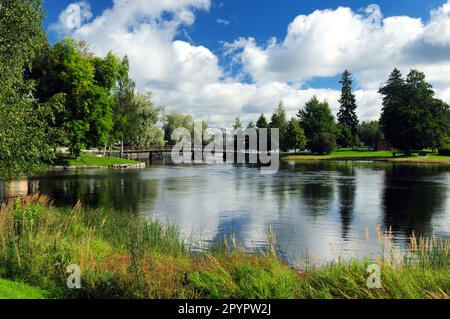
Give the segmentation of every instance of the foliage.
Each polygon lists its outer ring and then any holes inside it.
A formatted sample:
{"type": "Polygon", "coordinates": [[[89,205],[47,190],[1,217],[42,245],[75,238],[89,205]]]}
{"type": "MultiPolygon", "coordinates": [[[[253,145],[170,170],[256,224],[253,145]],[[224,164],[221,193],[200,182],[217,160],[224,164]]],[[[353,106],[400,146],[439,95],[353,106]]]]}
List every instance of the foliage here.
{"type": "Polygon", "coordinates": [[[380,122],[384,135],[391,145],[408,153],[412,150],[418,150],[430,147],[439,148],[450,134],[449,111],[449,106],[442,101],[434,97],[434,92],[431,85],[426,82],[424,74],[416,70],[411,70],[406,79],[404,80],[399,70],[395,69],[391,74],[385,86],[380,89],[380,93],[383,97],[383,107],[380,122]]]}
{"type": "Polygon", "coordinates": [[[366,149],[339,149],[327,155],[314,155],[308,152],[293,155],[289,154],[284,154],[283,157],[289,160],[306,160],[329,159],[339,159],[343,158],[348,159],[360,159],[364,158],[369,159],[392,159],[393,155],[393,151],[370,151],[366,149]]]}
{"type": "Polygon", "coordinates": [[[183,115],[176,112],[172,112],[166,116],[163,129],[164,129],[164,138],[166,142],[170,145],[175,145],[177,141],[172,141],[171,136],[174,130],[178,128],[185,128],[189,130],[192,137],[194,133],[194,125],[192,116],[188,115],[183,115]]]}
{"type": "Polygon", "coordinates": [[[269,127],[268,121],[267,120],[265,116],[263,115],[265,114],[261,114],[256,123],[256,127],[259,128],[263,128],[268,129],[269,127]]]}
{"type": "Polygon", "coordinates": [[[135,101],[135,82],[128,76],[129,68],[129,61],[126,55],[122,61],[122,71],[113,95],[113,104],[112,108],[113,118],[113,127],[111,135],[111,139],[115,142],[119,141],[127,143],[131,140],[133,140],[134,127],[131,121],[136,108],[135,101]]]}
{"type": "Polygon", "coordinates": [[[355,141],[355,137],[352,133],[350,129],[346,126],[340,123],[338,123],[337,128],[337,144],[342,147],[350,147],[356,145],[355,141]]]}
{"type": "Polygon", "coordinates": [[[304,131],[296,118],[291,118],[290,122],[288,124],[286,136],[287,140],[287,147],[291,149],[300,150],[304,150],[306,146],[307,141],[306,138],[304,131]]]}
{"type": "Polygon", "coordinates": [[[42,103],[46,103],[54,99],[55,95],[64,94],[65,110],[56,112],[54,127],[64,128],[70,145],[71,151],[78,155],[83,147],[96,147],[107,144],[113,129],[112,92],[119,78],[123,77],[125,67],[116,56],[110,52],[103,58],[97,57],[87,51],[87,45],[68,38],[44,49],[36,60],[28,77],[37,81],[37,89],[36,96],[42,103]]]}
{"type": "MultiPolygon", "coordinates": [[[[357,132],[357,127],[359,122],[356,113],[356,109],[357,107],[355,95],[352,92],[352,83],[351,74],[347,69],[343,74],[341,79],[340,84],[342,84],[342,89],[341,96],[339,100],[340,105],[340,109],[338,115],[338,123],[341,124],[341,128],[344,127],[349,131],[352,136],[356,136],[357,132]]],[[[347,141],[350,142],[350,140],[347,141]]]]}
{"type": "Polygon", "coordinates": [[[330,106],[326,101],[320,102],[315,95],[312,99],[307,102],[304,109],[300,110],[297,116],[299,117],[301,127],[304,129],[308,142],[308,148],[312,151],[328,152],[332,148],[336,147],[336,126],[330,106]],[[324,141],[320,141],[320,138],[324,138],[324,141]]]}
{"type": "Polygon", "coordinates": [[[278,128],[279,130],[279,146],[282,151],[286,151],[288,149],[287,140],[287,130],[288,124],[285,107],[284,106],[282,101],[280,101],[278,106],[272,116],[270,124],[269,123],[270,128],[278,128]]]}
{"type": "Polygon", "coordinates": [[[362,143],[367,146],[374,148],[377,146],[377,142],[381,139],[385,138],[384,137],[382,133],[380,125],[378,121],[370,121],[368,122],[362,122],[358,127],[359,137],[362,143]]]}
{"type": "Polygon", "coordinates": [[[129,160],[116,157],[99,157],[95,155],[89,154],[85,154],[81,153],[77,159],[72,156],[67,156],[59,155],[55,161],[55,165],[72,166],[102,166],[109,167],[114,165],[131,164],[136,164],[137,162],[133,160],[129,160]]]}
{"type": "Polygon", "coordinates": [[[309,146],[310,150],[314,153],[323,154],[329,154],[333,152],[336,148],[336,138],[334,134],[326,133],[317,133],[319,134],[314,134],[310,141],[309,142],[309,146]]]}
{"type": "Polygon", "coordinates": [[[240,120],[240,117],[236,117],[235,120],[234,124],[233,125],[233,130],[236,131],[240,130],[244,127],[243,126],[240,120]]]}
{"type": "Polygon", "coordinates": [[[42,26],[43,20],[43,12],[40,0],[2,0],[0,7],[0,179],[7,179],[29,173],[35,170],[43,160],[52,159],[51,142],[47,135],[47,125],[42,119],[46,113],[43,106],[38,104],[33,97],[34,86],[32,81],[27,80],[24,76],[24,69],[29,68],[34,58],[45,42],[45,33],[42,26]]]}
{"type": "Polygon", "coordinates": [[[143,94],[139,94],[134,97],[134,106],[129,117],[129,127],[127,135],[128,135],[129,140],[126,141],[140,148],[160,147],[164,146],[164,134],[162,130],[158,125],[163,116],[163,108],[154,105],[151,99],[151,93],[145,93],[143,94]]]}

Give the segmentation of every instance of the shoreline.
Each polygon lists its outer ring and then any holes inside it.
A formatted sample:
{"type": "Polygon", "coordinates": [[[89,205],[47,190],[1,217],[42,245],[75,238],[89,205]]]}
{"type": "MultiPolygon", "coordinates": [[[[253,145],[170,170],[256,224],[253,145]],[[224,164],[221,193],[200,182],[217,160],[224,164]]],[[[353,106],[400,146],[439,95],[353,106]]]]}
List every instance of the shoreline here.
{"type": "Polygon", "coordinates": [[[333,157],[317,156],[313,156],[309,157],[308,155],[302,156],[292,155],[294,156],[289,156],[281,157],[281,160],[286,161],[295,161],[299,162],[316,161],[326,161],[330,162],[335,161],[350,161],[359,162],[363,161],[368,162],[396,163],[411,164],[450,164],[450,160],[444,160],[425,158],[422,159],[418,158],[397,158],[375,157],[333,157]]]}
{"type": "Polygon", "coordinates": [[[81,166],[73,165],[75,166],[69,165],[61,165],[49,166],[50,171],[51,170],[80,170],[101,169],[134,169],[145,168],[146,164],[143,162],[138,162],[140,163],[130,164],[124,164],[102,165],[79,165],[81,166]]]}

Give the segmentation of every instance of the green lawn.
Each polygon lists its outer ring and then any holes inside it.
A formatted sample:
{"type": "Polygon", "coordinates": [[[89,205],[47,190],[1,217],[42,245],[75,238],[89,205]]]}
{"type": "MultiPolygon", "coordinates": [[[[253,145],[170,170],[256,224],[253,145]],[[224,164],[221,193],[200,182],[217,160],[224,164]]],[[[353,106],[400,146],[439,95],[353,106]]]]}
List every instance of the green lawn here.
{"type": "Polygon", "coordinates": [[[286,160],[322,160],[345,159],[384,159],[388,161],[403,162],[437,162],[450,163],[450,156],[440,156],[435,153],[428,151],[421,152],[423,156],[420,156],[419,152],[415,152],[410,156],[406,157],[400,152],[396,152],[395,158],[392,151],[369,151],[365,149],[358,150],[344,149],[339,150],[335,151],[328,155],[322,155],[307,153],[308,152],[294,154],[290,153],[284,153],[280,156],[286,160]]]}
{"type": "Polygon", "coordinates": [[[139,162],[131,160],[124,159],[113,157],[97,157],[96,155],[88,154],[81,154],[78,160],[71,157],[67,155],[60,155],[55,162],[56,165],[77,166],[103,166],[107,167],[115,165],[130,164],[135,164],[139,162]]]}
{"type": "Polygon", "coordinates": [[[0,299],[46,299],[46,292],[40,289],[34,288],[24,284],[10,281],[2,279],[0,279],[0,299]]]}

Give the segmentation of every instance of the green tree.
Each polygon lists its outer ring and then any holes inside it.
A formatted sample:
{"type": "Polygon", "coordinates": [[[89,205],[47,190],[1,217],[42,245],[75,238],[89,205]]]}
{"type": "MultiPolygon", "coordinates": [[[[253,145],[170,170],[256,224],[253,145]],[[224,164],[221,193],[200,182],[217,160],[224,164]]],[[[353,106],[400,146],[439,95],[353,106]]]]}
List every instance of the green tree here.
{"type": "Polygon", "coordinates": [[[44,16],[40,0],[3,0],[0,4],[0,179],[7,179],[31,172],[37,168],[41,161],[46,161],[52,159],[53,155],[51,142],[47,135],[47,124],[42,119],[46,117],[48,108],[37,103],[33,96],[33,82],[24,77],[24,70],[31,68],[32,61],[45,44],[45,33],[42,26],[44,16]]]}
{"type": "Polygon", "coordinates": [[[240,117],[239,116],[235,118],[235,121],[233,125],[233,130],[235,131],[239,130],[243,128],[243,126],[240,120],[240,117]]]}
{"type": "Polygon", "coordinates": [[[150,148],[158,148],[164,146],[164,132],[158,125],[163,115],[163,108],[154,105],[151,99],[151,93],[142,93],[144,94],[139,94],[134,97],[135,108],[133,109],[134,116],[131,116],[129,122],[129,126],[135,128],[133,136],[129,136],[131,143],[139,148],[149,149],[150,148]]]}
{"type": "Polygon", "coordinates": [[[77,155],[83,147],[106,145],[110,138],[110,134],[113,129],[113,101],[112,92],[124,71],[124,66],[118,58],[110,52],[103,58],[97,57],[88,52],[87,45],[68,38],[52,47],[46,47],[34,63],[30,78],[37,80],[37,96],[41,102],[46,103],[52,99],[56,94],[65,94],[65,112],[60,112],[56,118],[56,125],[62,126],[66,129],[71,151],[77,155]]]}
{"type": "Polygon", "coordinates": [[[330,154],[336,147],[336,137],[334,134],[323,132],[321,132],[313,135],[308,144],[312,152],[317,153],[321,155],[326,154],[330,154]]]}
{"type": "Polygon", "coordinates": [[[371,121],[367,122],[362,122],[358,127],[359,137],[361,141],[362,142],[367,146],[374,148],[377,146],[377,142],[381,139],[385,138],[384,137],[382,133],[380,125],[378,121],[371,121]]]}
{"type": "Polygon", "coordinates": [[[269,124],[270,128],[278,128],[279,130],[279,137],[280,141],[279,142],[280,148],[282,151],[286,151],[288,149],[286,136],[287,132],[288,121],[287,120],[286,111],[284,105],[282,101],[280,101],[278,105],[278,106],[273,114],[271,119],[271,123],[269,124]]]}
{"type": "Polygon", "coordinates": [[[352,131],[345,125],[341,123],[339,123],[338,122],[336,131],[337,133],[337,144],[342,147],[351,147],[355,145],[355,143],[356,135],[353,135],[352,131]]]}
{"type": "Polygon", "coordinates": [[[290,122],[288,123],[287,132],[287,147],[296,151],[299,150],[304,150],[306,146],[307,141],[306,138],[304,131],[296,118],[291,118],[290,122]]]}
{"type": "Polygon", "coordinates": [[[172,141],[171,136],[174,130],[180,128],[185,128],[189,130],[191,134],[192,139],[194,135],[194,124],[192,116],[186,115],[181,114],[174,111],[167,115],[166,115],[163,128],[164,130],[164,138],[166,142],[170,145],[175,145],[177,141],[172,141]]]}
{"type": "MultiPolygon", "coordinates": [[[[304,130],[308,141],[307,146],[313,152],[319,151],[324,148],[318,148],[317,146],[321,137],[325,137],[324,143],[332,146],[334,140],[334,149],[336,141],[336,126],[333,114],[327,101],[320,102],[316,96],[315,96],[305,104],[305,108],[299,111],[298,115],[297,115],[300,121],[300,125],[304,130]]],[[[324,147],[326,149],[330,149],[330,147],[324,147]]]]}
{"type": "Polygon", "coordinates": [[[383,107],[380,122],[384,135],[393,147],[403,150],[407,155],[413,150],[419,150],[429,147],[437,147],[445,141],[445,136],[449,135],[450,130],[448,121],[445,120],[449,118],[449,107],[446,103],[434,97],[434,92],[431,85],[426,82],[424,73],[412,69],[404,80],[399,70],[395,69],[391,74],[385,86],[379,91],[383,98],[383,107]]]}
{"type": "Polygon", "coordinates": [[[267,120],[265,116],[263,115],[265,114],[261,114],[256,123],[256,127],[259,128],[263,128],[268,129],[269,127],[268,121],[267,120]]]}
{"type": "Polygon", "coordinates": [[[121,148],[122,152],[124,143],[128,143],[131,144],[134,138],[132,134],[138,129],[134,126],[132,120],[136,110],[135,82],[128,76],[129,66],[129,61],[126,55],[122,61],[122,72],[116,88],[114,91],[112,112],[113,116],[113,129],[111,135],[112,140],[115,142],[119,141],[121,144],[121,148]]]}
{"type": "MultiPolygon", "coordinates": [[[[357,135],[357,128],[359,121],[356,112],[357,107],[355,95],[352,92],[352,84],[351,73],[346,69],[343,74],[340,82],[339,82],[342,86],[341,96],[339,100],[340,105],[340,109],[338,113],[338,122],[341,126],[341,128],[345,127],[350,132],[353,137],[357,135]]],[[[347,143],[353,143],[353,140],[348,140],[344,146],[350,146],[347,143]]],[[[343,133],[346,135],[346,132],[343,133]]]]}

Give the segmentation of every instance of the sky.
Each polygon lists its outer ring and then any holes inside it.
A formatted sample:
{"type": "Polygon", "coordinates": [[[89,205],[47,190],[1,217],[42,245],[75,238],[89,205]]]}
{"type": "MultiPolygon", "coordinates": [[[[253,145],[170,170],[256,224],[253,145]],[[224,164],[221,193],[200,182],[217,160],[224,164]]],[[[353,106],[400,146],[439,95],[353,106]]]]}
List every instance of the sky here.
{"type": "Polygon", "coordinates": [[[52,44],[68,36],[88,42],[91,51],[100,56],[107,54],[111,50],[120,56],[129,55],[131,72],[139,90],[153,92],[153,100],[167,110],[192,114],[196,120],[207,120],[211,125],[230,127],[238,115],[244,123],[255,120],[262,112],[269,117],[281,99],[290,116],[294,116],[314,94],[329,102],[334,112],[338,111],[339,79],[345,68],[352,72],[358,105],[358,115],[361,120],[379,119],[381,102],[378,90],[388,77],[393,68],[398,67],[405,75],[412,67],[423,71],[434,87],[438,97],[450,102],[450,0],[342,1],[329,0],[124,0],[44,0],[47,17],[45,25],[52,44]]]}

